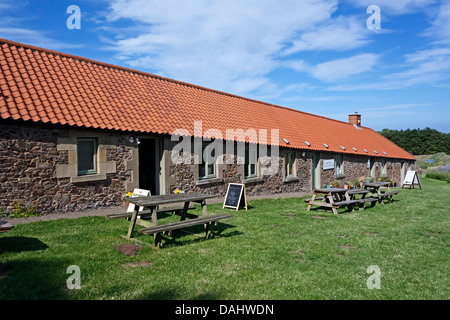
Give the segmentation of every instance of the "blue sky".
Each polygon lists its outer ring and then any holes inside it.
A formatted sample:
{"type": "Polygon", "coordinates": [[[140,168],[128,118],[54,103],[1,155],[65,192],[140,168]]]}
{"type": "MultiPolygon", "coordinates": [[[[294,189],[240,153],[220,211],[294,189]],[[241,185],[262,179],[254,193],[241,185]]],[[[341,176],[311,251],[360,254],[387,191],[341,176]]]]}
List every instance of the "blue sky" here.
{"type": "Polygon", "coordinates": [[[363,125],[377,130],[419,128],[431,127],[444,132],[450,132],[450,1],[428,0],[224,0],[88,0],[50,0],[44,1],[0,0],[0,37],[151,73],[247,97],[344,121],[354,112],[362,113],[363,125]],[[380,19],[381,29],[371,31],[367,26],[367,20],[372,16],[366,12],[370,5],[377,5],[381,11],[380,19]],[[81,29],[69,29],[66,24],[71,15],[66,9],[71,5],[77,5],[81,11],[81,29]]]}

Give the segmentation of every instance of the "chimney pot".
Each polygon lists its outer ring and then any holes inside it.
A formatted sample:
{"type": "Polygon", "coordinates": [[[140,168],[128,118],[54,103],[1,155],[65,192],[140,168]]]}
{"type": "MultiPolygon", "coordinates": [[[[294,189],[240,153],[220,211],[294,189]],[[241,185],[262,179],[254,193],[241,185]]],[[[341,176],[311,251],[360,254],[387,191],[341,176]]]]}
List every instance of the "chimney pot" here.
{"type": "Polygon", "coordinates": [[[349,123],[355,125],[359,127],[361,126],[361,115],[359,114],[351,114],[353,115],[349,115],[349,123]]]}

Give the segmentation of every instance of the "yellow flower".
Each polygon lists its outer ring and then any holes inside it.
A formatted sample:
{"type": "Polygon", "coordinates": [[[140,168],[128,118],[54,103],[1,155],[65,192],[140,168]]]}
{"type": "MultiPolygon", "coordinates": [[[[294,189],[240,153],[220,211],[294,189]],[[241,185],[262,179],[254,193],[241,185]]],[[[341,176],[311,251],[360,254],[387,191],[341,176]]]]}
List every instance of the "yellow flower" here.
{"type": "Polygon", "coordinates": [[[178,188],[173,192],[176,194],[180,193],[180,190],[178,188]]]}

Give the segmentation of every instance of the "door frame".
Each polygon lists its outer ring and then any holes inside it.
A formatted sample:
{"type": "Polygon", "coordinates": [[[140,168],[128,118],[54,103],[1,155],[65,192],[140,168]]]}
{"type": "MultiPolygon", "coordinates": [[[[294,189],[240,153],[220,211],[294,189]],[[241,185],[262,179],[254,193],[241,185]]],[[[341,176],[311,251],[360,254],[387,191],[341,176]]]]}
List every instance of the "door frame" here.
{"type": "Polygon", "coordinates": [[[153,169],[155,173],[154,178],[153,184],[155,191],[151,195],[157,195],[161,194],[161,169],[160,165],[161,159],[160,138],[156,137],[139,137],[140,143],[138,147],[139,174],[139,181],[138,185],[141,187],[141,150],[141,146],[143,141],[148,140],[154,140],[154,149],[153,151],[154,155],[154,167],[153,169]]]}

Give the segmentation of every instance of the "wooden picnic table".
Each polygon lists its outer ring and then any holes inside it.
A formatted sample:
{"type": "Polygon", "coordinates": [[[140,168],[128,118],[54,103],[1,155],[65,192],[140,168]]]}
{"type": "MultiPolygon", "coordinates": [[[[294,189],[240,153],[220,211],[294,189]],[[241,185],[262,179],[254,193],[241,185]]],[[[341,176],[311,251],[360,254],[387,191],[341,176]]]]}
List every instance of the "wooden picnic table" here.
{"type": "Polygon", "coordinates": [[[153,234],[155,239],[155,247],[161,247],[161,241],[160,234],[166,232],[170,232],[173,230],[196,225],[204,224],[207,238],[210,234],[210,226],[219,220],[228,218],[233,216],[227,214],[215,215],[208,217],[206,199],[216,198],[214,195],[210,195],[198,193],[187,193],[183,194],[176,194],[162,195],[143,197],[126,197],[124,200],[135,206],[132,213],[113,215],[109,216],[109,219],[123,217],[129,218],[130,223],[126,239],[132,239],[134,230],[137,223],[145,228],[138,231],[145,234],[153,234]],[[163,212],[173,212],[182,217],[179,222],[161,225],[158,225],[158,213],[163,212]],[[190,208],[190,203],[199,203],[202,207],[202,217],[187,212],[190,208]],[[177,203],[184,203],[183,208],[169,208],[165,210],[159,207],[163,205],[175,204],[177,203]],[[151,215],[151,222],[142,219],[151,215]],[[141,206],[145,208],[145,211],[140,211],[141,206]]]}
{"type": "Polygon", "coordinates": [[[327,208],[331,208],[334,214],[338,215],[337,209],[341,207],[348,207],[352,211],[354,210],[354,206],[359,205],[360,210],[364,209],[364,203],[370,202],[373,207],[378,199],[374,198],[366,198],[364,197],[371,192],[366,190],[356,189],[328,188],[324,189],[314,189],[312,199],[307,199],[304,201],[308,204],[307,211],[311,210],[312,205],[314,205],[327,208]],[[356,199],[356,195],[362,195],[361,199],[356,199]]]}
{"type": "Polygon", "coordinates": [[[392,191],[390,188],[391,183],[390,182],[386,182],[376,181],[378,182],[365,183],[364,188],[369,191],[372,192],[372,197],[377,197],[379,202],[384,205],[384,199],[388,199],[393,202],[393,195],[399,194],[400,190],[396,190],[392,191]],[[386,189],[387,187],[387,192],[383,189],[386,189]]]}

